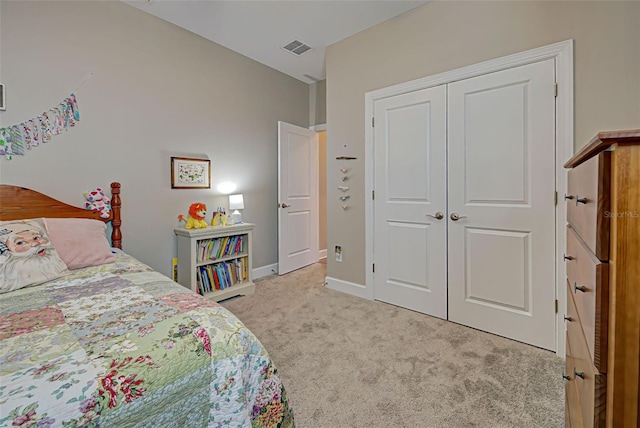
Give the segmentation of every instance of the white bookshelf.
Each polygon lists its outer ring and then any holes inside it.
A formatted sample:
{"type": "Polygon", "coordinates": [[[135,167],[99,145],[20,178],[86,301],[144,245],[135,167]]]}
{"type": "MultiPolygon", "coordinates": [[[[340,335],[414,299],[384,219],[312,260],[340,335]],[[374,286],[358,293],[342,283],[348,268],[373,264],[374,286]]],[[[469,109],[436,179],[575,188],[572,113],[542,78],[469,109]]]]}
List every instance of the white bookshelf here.
{"type": "MultiPolygon", "coordinates": [[[[216,301],[220,301],[234,296],[251,294],[255,292],[255,285],[252,278],[252,235],[255,225],[250,223],[244,223],[236,225],[228,226],[209,227],[198,229],[186,229],[182,227],[175,228],[174,232],[177,236],[178,276],[178,283],[201,295],[216,301]],[[210,280],[214,269],[224,269],[225,265],[229,269],[236,269],[235,282],[223,289],[215,289],[215,283],[209,283],[210,292],[206,288],[206,279],[203,279],[203,274],[209,273],[208,279],[210,280]],[[214,251],[216,247],[216,242],[223,243],[225,238],[242,240],[242,244],[239,250],[232,249],[223,255],[221,251],[214,251]],[[245,275],[238,276],[238,270],[245,275]]],[[[228,278],[234,279],[229,270],[228,278]]]]}

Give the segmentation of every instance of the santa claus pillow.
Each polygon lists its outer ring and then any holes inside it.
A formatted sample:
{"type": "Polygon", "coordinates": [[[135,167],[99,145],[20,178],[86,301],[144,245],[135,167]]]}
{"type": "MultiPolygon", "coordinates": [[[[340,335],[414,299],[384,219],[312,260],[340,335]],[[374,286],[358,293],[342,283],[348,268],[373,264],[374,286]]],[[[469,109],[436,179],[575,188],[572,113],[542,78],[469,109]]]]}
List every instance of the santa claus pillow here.
{"type": "Polygon", "coordinates": [[[67,267],[58,254],[51,243],[45,226],[42,219],[33,219],[29,220],[21,220],[0,222],[0,293],[4,293],[28,286],[37,284],[58,278],[68,272],[67,267]]]}

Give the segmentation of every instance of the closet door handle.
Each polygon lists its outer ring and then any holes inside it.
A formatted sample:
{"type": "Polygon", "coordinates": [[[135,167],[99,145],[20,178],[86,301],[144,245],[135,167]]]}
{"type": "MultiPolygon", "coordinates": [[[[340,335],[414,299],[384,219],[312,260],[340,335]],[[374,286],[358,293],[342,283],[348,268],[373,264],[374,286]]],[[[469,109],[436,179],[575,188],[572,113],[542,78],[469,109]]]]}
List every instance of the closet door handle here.
{"type": "Polygon", "coordinates": [[[565,315],[564,317],[564,321],[565,320],[569,322],[573,322],[574,321],[572,317],[568,316],[565,315]]]}
{"type": "Polygon", "coordinates": [[[573,200],[574,198],[574,196],[572,195],[566,195],[565,193],[564,198],[566,200],[573,200]]]}
{"type": "Polygon", "coordinates": [[[588,198],[585,197],[581,198],[576,195],[576,205],[577,207],[578,203],[587,204],[588,198]]]}
{"type": "Polygon", "coordinates": [[[458,214],[454,212],[450,216],[451,220],[456,221],[461,220],[459,219],[467,218],[467,216],[463,216],[458,214]]]}
{"type": "Polygon", "coordinates": [[[563,255],[565,261],[569,261],[574,260],[574,257],[565,255],[563,255]]]}
{"type": "Polygon", "coordinates": [[[585,378],[585,376],[584,372],[580,372],[576,371],[575,367],[574,369],[574,376],[579,377],[583,379],[585,378]]]}
{"type": "Polygon", "coordinates": [[[441,212],[436,212],[435,215],[427,214],[426,215],[426,216],[434,218],[438,220],[440,220],[444,218],[444,214],[441,212]]]}
{"type": "Polygon", "coordinates": [[[292,205],[287,204],[283,202],[280,206],[282,208],[287,208],[291,206],[292,205]]]}

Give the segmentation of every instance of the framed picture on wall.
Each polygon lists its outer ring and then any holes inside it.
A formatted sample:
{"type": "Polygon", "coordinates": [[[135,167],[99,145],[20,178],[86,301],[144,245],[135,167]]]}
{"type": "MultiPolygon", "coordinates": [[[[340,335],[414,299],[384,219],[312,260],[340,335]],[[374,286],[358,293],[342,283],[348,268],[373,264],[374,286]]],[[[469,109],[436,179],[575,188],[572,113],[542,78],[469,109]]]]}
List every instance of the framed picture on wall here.
{"type": "Polygon", "coordinates": [[[175,189],[187,189],[210,188],[210,159],[200,159],[176,157],[171,157],[171,187],[175,189]]]}

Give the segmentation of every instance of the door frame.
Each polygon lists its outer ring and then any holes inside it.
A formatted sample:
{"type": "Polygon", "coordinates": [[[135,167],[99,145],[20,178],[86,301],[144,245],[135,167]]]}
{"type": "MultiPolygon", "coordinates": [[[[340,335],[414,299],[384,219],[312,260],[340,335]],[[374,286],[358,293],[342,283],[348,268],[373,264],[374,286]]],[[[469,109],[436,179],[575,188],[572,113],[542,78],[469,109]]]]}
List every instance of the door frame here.
{"type": "Polygon", "coordinates": [[[381,99],[474,77],[548,59],[554,59],[557,88],[555,123],[556,143],[555,156],[556,192],[559,196],[556,205],[556,229],[555,233],[556,249],[556,281],[555,288],[558,311],[556,315],[556,353],[564,358],[566,352],[564,316],[566,312],[566,294],[564,284],[566,280],[565,267],[558,255],[566,252],[566,207],[561,197],[566,189],[567,173],[563,166],[564,162],[574,154],[574,98],[573,39],[564,41],[464,67],[365,93],[365,254],[366,270],[365,297],[373,301],[374,293],[374,203],[373,199],[374,183],[374,135],[372,123],[375,102],[381,99]]]}
{"type": "MultiPolygon", "coordinates": [[[[318,124],[309,126],[309,129],[317,133],[324,132],[326,136],[327,126],[326,122],[321,124],[318,124]]],[[[318,234],[317,238],[318,246],[318,259],[327,258],[327,250],[325,247],[324,249],[320,248],[320,231],[318,227],[318,234]]],[[[318,201],[321,195],[319,191],[320,187],[319,183],[320,176],[320,172],[318,168],[318,173],[315,178],[318,191],[318,201]]],[[[318,144],[318,163],[320,163],[320,148],[318,144]]],[[[318,222],[320,225],[320,211],[318,214],[318,222]]],[[[326,211],[324,217],[326,224],[326,211]]],[[[325,157],[325,164],[327,159],[325,157]]],[[[326,199],[326,192],[325,194],[325,201],[326,199]]],[[[318,204],[319,207],[319,201],[318,204]]]]}

